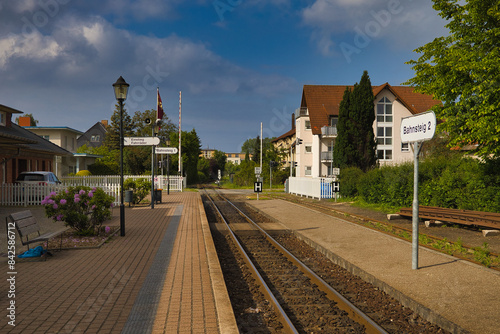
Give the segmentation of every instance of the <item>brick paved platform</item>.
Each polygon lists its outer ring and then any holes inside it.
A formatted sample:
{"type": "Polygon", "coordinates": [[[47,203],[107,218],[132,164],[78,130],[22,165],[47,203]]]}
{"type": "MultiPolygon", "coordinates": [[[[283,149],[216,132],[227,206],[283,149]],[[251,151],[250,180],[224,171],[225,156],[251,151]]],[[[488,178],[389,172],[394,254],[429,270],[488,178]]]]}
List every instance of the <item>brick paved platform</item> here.
{"type": "MultiPolygon", "coordinates": [[[[237,333],[237,328],[212,241],[199,194],[192,192],[163,194],[163,203],[155,205],[154,209],[147,207],[125,208],[126,235],[122,237],[118,235],[98,249],[68,250],[57,252],[45,262],[16,262],[15,287],[15,298],[7,298],[9,287],[6,280],[8,271],[5,257],[0,258],[3,275],[0,286],[1,333],[218,333],[237,333]],[[8,324],[7,311],[9,300],[15,300],[16,312],[15,328],[8,324]]],[[[114,209],[112,220],[105,225],[119,226],[119,210],[114,209]]]]}

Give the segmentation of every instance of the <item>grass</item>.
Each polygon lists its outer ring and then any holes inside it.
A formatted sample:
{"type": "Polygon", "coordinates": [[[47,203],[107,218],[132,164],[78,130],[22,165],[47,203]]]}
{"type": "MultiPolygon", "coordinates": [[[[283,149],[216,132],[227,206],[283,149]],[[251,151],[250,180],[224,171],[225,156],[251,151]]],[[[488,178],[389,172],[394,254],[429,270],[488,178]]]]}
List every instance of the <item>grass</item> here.
{"type": "MultiPolygon", "coordinates": [[[[400,207],[391,206],[386,204],[375,204],[367,203],[361,200],[357,199],[353,201],[352,205],[356,207],[364,209],[368,209],[384,213],[385,214],[390,214],[395,213],[399,211],[400,207]]],[[[351,201],[353,200],[352,198],[351,201]]]]}

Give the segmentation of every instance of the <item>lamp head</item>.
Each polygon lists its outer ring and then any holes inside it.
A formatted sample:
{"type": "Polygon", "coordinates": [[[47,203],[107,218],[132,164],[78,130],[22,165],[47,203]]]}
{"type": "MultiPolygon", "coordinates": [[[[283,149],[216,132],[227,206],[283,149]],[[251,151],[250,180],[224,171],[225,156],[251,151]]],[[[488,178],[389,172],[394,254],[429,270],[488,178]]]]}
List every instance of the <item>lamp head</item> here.
{"type": "Polygon", "coordinates": [[[117,81],[113,84],[115,95],[116,100],[120,101],[121,100],[122,101],[126,100],[128,91],[129,84],[124,80],[122,76],[120,76],[117,81]]]}

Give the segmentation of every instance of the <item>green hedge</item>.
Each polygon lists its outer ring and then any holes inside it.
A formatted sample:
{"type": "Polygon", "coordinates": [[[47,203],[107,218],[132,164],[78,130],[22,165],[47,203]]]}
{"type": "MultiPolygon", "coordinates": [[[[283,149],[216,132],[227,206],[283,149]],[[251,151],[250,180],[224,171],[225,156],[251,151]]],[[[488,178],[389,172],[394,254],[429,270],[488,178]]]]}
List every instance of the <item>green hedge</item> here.
{"type": "MultiPolygon", "coordinates": [[[[474,158],[438,158],[421,161],[419,167],[419,204],[426,205],[470,210],[500,212],[500,159],[482,162],[474,158]]],[[[364,173],[356,168],[347,168],[342,170],[340,175],[341,189],[341,195],[345,197],[358,197],[368,203],[386,204],[392,206],[403,206],[408,207],[412,205],[413,195],[413,163],[394,166],[377,168],[364,173]]]]}

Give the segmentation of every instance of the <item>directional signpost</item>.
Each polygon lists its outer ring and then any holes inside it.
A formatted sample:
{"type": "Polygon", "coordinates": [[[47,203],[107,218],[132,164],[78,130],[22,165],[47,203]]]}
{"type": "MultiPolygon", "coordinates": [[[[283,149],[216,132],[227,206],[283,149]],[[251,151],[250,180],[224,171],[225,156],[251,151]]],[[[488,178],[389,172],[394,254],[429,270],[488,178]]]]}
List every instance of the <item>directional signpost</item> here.
{"type": "Polygon", "coordinates": [[[401,119],[401,139],[402,143],[413,143],[414,159],[414,196],[413,201],[412,224],[413,228],[412,237],[412,269],[418,269],[418,249],[419,231],[418,222],[419,218],[418,183],[418,166],[419,164],[418,157],[422,147],[423,142],[433,138],[437,124],[434,112],[431,111],[401,119]]]}
{"type": "Polygon", "coordinates": [[[157,137],[124,137],[124,146],[148,146],[159,145],[160,141],[161,140],[157,137]]]}
{"type": "Polygon", "coordinates": [[[175,147],[156,147],[155,149],[155,153],[158,154],[176,154],[178,153],[178,149],[175,147]]]}

